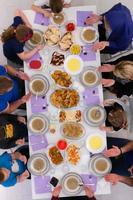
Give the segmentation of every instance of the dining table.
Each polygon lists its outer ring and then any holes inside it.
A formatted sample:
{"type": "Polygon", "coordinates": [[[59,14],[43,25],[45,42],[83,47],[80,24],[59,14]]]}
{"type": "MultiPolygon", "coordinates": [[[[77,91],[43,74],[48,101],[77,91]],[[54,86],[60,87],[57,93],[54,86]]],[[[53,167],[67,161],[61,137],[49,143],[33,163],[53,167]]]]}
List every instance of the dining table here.
{"type": "MultiPolygon", "coordinates": [[[[50,96],[52,92],[56,90],[57,86],[51,78],[51,74],[57,68],[51,64],[52,55],[55,51],[64,54],[65,59],[71,54],[69,50],[67,51],[61,51],[58,45],[52,46],[45,45],[43,49],[41,50],[28,60],[24,62],[24,70],[29,76],[31,78],[36,75],[43,75],[48,79],[49,83],[49,89],[46,95],[40,96],[32,95],[30,99],[27,103],[27,119],[29,120],[33,115],[35,116],[39,114],[45,115],[47,117],[49,124],[49,128],[45,134],[33,134],[30,130],[28,131],[29,141],[30,154],[31,156],[37,153],[48,154],[48,150],[50,146],[55,145],[59,139],[62,139],[61,130],[61,126],[62,124],[59,120],[59,113],[62,108],[57,108],[52,104],[50,100],[50,96]],[[40,60],[42,67],[40,70],[30,68],[30,62],[33,60],[40,60]],[[50,130],[54,127],[55,131],[53,134],[50,130]]],[[[51,178],[55,177],[61,180],[64,175],[69,172],[74,172],[79,174],[82,178],[84,184],[92,187],[96,195],[105,194],[110,194],[110,183],[106,182],[104,178],[99,178],[91,175],[88,169],[88,165],[90,158],[92,155],[86,148],[85,143],[86,139],[89,134],[97,133],[100,134],[106,138],[106,132],[100,130],[99,127],[95,127],[89,126],[85,121],[83,116],[81,122],[84,128],[86,133],[84,137],[79,140],[73,141],[68,139],[67,142],[70,143],[74,142],[79,144],[81,148],[81,159],[79,163],[74,166],[70,164],[65,160],[61,165],[56,166],[51,164],[50,170],[46,174],[41,176],[37,176],[31,175],[32,199],[50,199],[54,187],[50,183],[51,178]]],[[[100,51],[95,52],[91,49],[93,44],[87,44],[82,40],[81,36],[81,32],[86,26],[84,23],[85,19],[93,13],[97,13],[96,6],[81,6],[66,8],[62,9],[65,14],[66,22],[73,22],[75,25],[75,29],[72,33],[73,39],[73,43],[78,44],[84,48],[86,53],[82,52],[79,55],[83,62],[83,68],[92,67],[96,69],[100,66],[100,51]]],[[[80,99],[79,103],[72,109],[79,110],[83,113],[87,107],[94,104],[95,105],[99,104],[99,105],[103,106],[103,88],[101,84],[93,88],[87,88],[82,85],[80,79],[80,75],[72,76],[72,88],[79,92],[80,99]]],[[[24,10],[24,12],[32,26],[33,29],[39,30],[45,33],[49,26],[52,22],[50,19],[39,13],[37,13],[31,10],[24,10]]],[[[62,36],[66,32],[65,24],[59,27],[62,36]]],[[[29,82],[25,81],[26,94],[29,92],[29,82]]],[[[60,197],[69,196],[63,193],[63,190],[60,194],[60,197]]],[[[84,191],[77,195],[85,195],[84,191]]],[[[65,70],[63,65],[60,69],[65,70]]],[[[97,24],[94,28],[98,29],[97,24]]],[[[65,159],[65,154],[63,151],[65,159]]]]}

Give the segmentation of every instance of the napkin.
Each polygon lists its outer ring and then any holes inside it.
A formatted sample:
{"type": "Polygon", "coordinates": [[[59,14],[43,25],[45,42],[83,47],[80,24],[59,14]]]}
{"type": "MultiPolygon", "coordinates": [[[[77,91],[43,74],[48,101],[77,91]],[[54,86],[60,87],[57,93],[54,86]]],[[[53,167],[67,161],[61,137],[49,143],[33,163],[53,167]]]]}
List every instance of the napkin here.
{"type": "Polygon", "coordinates": [[[51,180],[50,176],[37,176],[39,177],[34,177],[34,181],[35,191],[36,194],[49,193],[52,191],[52,188],[50,184],[50,178],[51,180]]]}
{"type": "Polygon", "coordinates": [[[31,100],[31,109],[32,113],[39,113],[47,111],[47,105],[48,107],[46,96],[38,96],[36,99],[36,96],[32,96],[30,102],[31,100]]]}
{"type": "Polygon", "coordinates": [[[88,17],[93,13],[90,11],[77,11],[77,26],[85,27],[86,25],[84,23],[87,17],[88,17]]]}
{"type": "Polygon", "coordinates": [[[93,176],[94,175],[85,174],[81,174],[81,179],[82,177],[83,183],[87,186],[91,186],[94,192],[96,191],[97,183],[97,177],[93,176]]]}
{"type": "Polygon", "coordinates": [[[96,193],[97,195],[106,194],[110,194],[111,192],[111,185],[108,181],[107,183],[104,178],[100,178],[102,179],[98,180],[97,185],[96,193]]]}
{"type": "Polygon", "coordinates": [[[86,45],[82,47],[82,50],[79,56],[81,57],[83,61],[95,61],[96,59],[96,51],[95,53],[92,49],[92,45],[86,45]]]}
{"type": "Polygon", "coordinates": [[[37,151],[43,149],[44,149],[48,146],[48,142],[46,137],[44,136],[46,135],[30,135],[29,138],[31,147],[33,151],[37,151]]]}
{"type": "Polygon", "coordinates": [[[50,23],[50,19],[49,18],[44,16],[44,15],[40,13],[36,13],[34,21],[35,24],[43,25],[48,26],[50,23]]]}
{"type": "Polygon", "coordinates": [[[98,89],[97,87],[93,88],[86,88],[83,93],[83,100],[86,105],[95,105],[100,103],[100,101],[98,89]]]}

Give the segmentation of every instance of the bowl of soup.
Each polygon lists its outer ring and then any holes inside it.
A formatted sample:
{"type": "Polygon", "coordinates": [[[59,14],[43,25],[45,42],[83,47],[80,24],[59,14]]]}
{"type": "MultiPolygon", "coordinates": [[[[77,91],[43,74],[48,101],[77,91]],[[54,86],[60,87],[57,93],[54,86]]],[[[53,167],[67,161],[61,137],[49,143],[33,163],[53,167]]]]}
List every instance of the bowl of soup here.
{"type": "Polygon", "coordinates": [[[90,44],[95,42],[98,38],[98,34],[97,30],[93,27],[90,26],[85,28],[81,31],[81,40],[82,38],[83,42],[88,43],[90,44]]]}
{"type": "Polygon", "coordinates": [[[73,172],[69,172],[71,173],[68,173],[63,177],[61,181],[62,189],[65,194],[74,195],[75,195],[79,194],[82,190],[82,185],[81,187],[82,181],[82,179],[79,174],[73,172]]]}
{"type": "Polygon", "coordinates": [[[95,176],[104,176],[109,173],[110,173],[110,172],[112,168],[112,164],[110,159],[101,154],[97,154],[99,155],[93,155],[90,160],[89,163],[89,171],[95,176]]]}
{"type": "Polygon", "coordinates": [[[45,76],[41,75],[36,75],[32,77],[29,84],[29,88],[32,94],[38,96],[42,96],[44,95],[48,92],[49,88],[49,82],[47,78],[45,76]]]}
{"type": "Polygon", "coordinates": [[[93,105],[95,106],[91,106],[86,109],[84,113],[84,118],[87,124],[89,124],[89,125],[94,127],[98,127],[104,123],[106,118],[106,112],[104,108],[102,106],[98,105],[93,105]]]}
{"type": "Polygon", "coordinates": [[[29,158],[27,165],[28,166],[28,170],[32,173],[31,174],[38,176],[46,174],[49,170],[50,166],[50,163],[46,155],[46,154],[37,153],[33,155],[29,158]]]}
{"type": "Polygon", "coordinates": [[[41,115],[42,114],[38,115],[32,115],[28,121],[28,128],[30,132],[37,134],[42,134],[47,132],[49,127],[49,121],[45,115],[41,115]]]}
{"type": "Polygon", "coordinates": [[[60,12],[62,13],[54,13],[54,14],[51,19],[51,22],[55,24],[55,25],[59,25],[59,26],[64,24],[65,20],[66,17],[64,13],[60,12]]]}
{"type": "Polygon", "coordinates": [[[81,75],[81,80],[82,84],[86,87],[90,87],[91,88],[95,87],[100,84],[101,79],[101,75],[100,72],[97,71],[95,67],[87,67],[83,72],[81,75]]]}

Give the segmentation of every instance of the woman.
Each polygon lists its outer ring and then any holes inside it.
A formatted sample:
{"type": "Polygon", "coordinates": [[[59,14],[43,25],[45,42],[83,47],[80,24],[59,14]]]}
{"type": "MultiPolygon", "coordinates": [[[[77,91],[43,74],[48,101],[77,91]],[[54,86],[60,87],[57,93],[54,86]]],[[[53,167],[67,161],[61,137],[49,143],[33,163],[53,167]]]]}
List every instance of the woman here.
{"type": "Polygon", "coordinates": [[[117,131],[121,129],[125,129],[129,132],[127,133],[133,134],[133,123],[132,125],[133,117],[133,99],[132,97],[124,96],[120,99],[108,99],[104,101],[105,111],[106,109],[107,117],[105,123],[105,125],[100,126],[100,129],[107,132],[117,131]]]}
{"type": "Polygon", "coordinates": [[[51,200],[60,200],[58,199],[62,200],[60,199],[65,200],[96,200],[95,196],[94,198],[94,193],[90,187],[84,186],[84,188],[86,196],[77,196],[73,197],[75,196],[71,197],[65,197],[59,198],[59,195],[61,191],[62,187],[60,185],[58,186],[54,189],[52,193],[52,197],[51,200]]]}
{"type": "Polygon", "coordinates": [[[110,10],[99,16],[94,14],[85,20],[87,25],[91,25],[93,24],[101,21],[103,23],[99,25],[99,31],[100,39],[99,37],[100,42],[95,43],[93,47],[94,50],[103,50],[102,53],[107,53],[114,54],[120,51],[126,50],[131,42],[132,42],[133,34],[133,22],[131,14],[128,8],[120,3],[118,3],[110,9],[110,10]]]}
{"type": "Polygon", "coordinates": [[[129,96],[133,94],[133,61],[122,61],[114,65],[106,64],[98,68],[100,69],[98,69],[101,73],[102,71],[102,83],[104,87],[108,90],[115,94],[116,94],[117,97],[122,97],[123,95],[127,95],[129,96]]]}
{"type": "Polygon", "coordinates": [[[20,81],[25,80],[29,80],[29,79],[28,75],[21,71],[18,71],[10,66],[1,66],[0,64],[0,113],[10,113],[14,111],[21,105],[27,102],[29,99],[31,95],[31,93],[28,93],[28,94],[21,97],[22,93],[23,93],[22,89],[22,85],[20,82],[20,81]]]}
{"type": "Polygon", "coordinates": [[[23,67],[23,61],[28,59],[30,58],[41,49],[42,49],[42,46],[39,45],[32,50],[30,51],[26,51],[25,53],[24,48],[25,42],[29,40],[32,37],[33,33],[31,26],[23,12],[19,10],[17,10],[15,14],[14,21],[12,25],[7,29],[3,32],[1,37],[3,44],[3,50],[4,54],[7,59],[8,64],[17,68],[23,67]]]}
{"type": "Polygon", "coordinates": [[[32,5],[32,9],[36,12],[41,13],[45,16],[47,17],[51,17],[52,15],[52,13],[58,13],[62,11],[63,7],[70,7],[71,0],[34,0],[34,4],[32,5]],[[49,10],[50,9],[52,10],[49,10]]]}
{"type": "MultiPolygon", "coordinates": [[[[28,146],[25,146],[26,155],[22,155],[21,153],[17,151],[11,154],[6,152],[1,155],[0,156],[0,184],[4,186],[5,187],[9,187],[13,186],[17,183],[23,182],[25,180],[29,177],[29,172],[27,171],[27,167],[26,162],[27,164],[27,160],[28,150],[29,152],[28,146]]],[[[22,146],[21,149],[22,151],[22,146]]]]}
{"type": "Polygon", "coordinates": [[[0,148],[3,149],[9,149],[18,145],[24,145],[25,141],[28,141],[28,131],[27,129],[25,117],[18,116],[9,114],[1,114],[0,117],[0,148]]]}

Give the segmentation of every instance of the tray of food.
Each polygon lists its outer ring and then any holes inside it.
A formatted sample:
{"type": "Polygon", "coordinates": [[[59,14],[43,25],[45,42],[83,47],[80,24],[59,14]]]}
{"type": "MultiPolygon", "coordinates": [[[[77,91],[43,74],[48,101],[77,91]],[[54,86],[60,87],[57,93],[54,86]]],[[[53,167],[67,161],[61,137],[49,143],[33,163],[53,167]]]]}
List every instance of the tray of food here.
{"type": "Polygon", "coordinates": [[[72,143],[70,144],[69,144],[66,150],[66,156],[67,160],[71,165],[76,166],[79,162],[81,158],[81,154],[79,145],[78,144],[74,144],[72,143]]]}
{"type": "Polygon", "coordinates": [[[51,61],[50,64],[56,67],[59,67],[64,65],[64,62],[65,58],[64,54],[60,53],[61,52],[54,51],[52,55],[51,61]]]}
{"type": "Polygon", "coordinates": [[[72,34],[71,32],[66,32],[61,38],[58,44],[59,44],[60,49],[64,51],[65,51],[69,50],[72,44],[73,44],[72,37],[73,39],[72,34]]]}
{"type": "Polygon", "coordinates": [[[82,113],[81,110],[62,110],[60,111],[59,112],[59,122],[80,122],[82,117],[82,113]]]}
{"type": "Polygon", "coordinates": [[[48,156],[52,164],[57,165],[55,166],[62,164],[64,160],[64,159],[60,151],[57,147],[53,145],[54,146],[50,146],[48,149],[48,156]]]}
{"type": "Polygon", "coordinates": [[[69,108],[77,106],[79,102],[80,98],[79,93],[74,89],[56,89],[50,96],[50,100],[51,104],[57,108],[69,108]]]}
{"type": "Polygon", "coordinates": [[[73,140],[77,140],[82,138],[85,134],[85,129],[82,124],[75,122],[68,122],[61,124],[61,132],[62,136],[68,139],[73,140]]]}
{"type": "Polygon", "coordinates": [[[48,28],[44,34],[44,37],[46,41],[46,44],[49,46],[53,46],[57,45],[60,40],[61,36],[60,30],[55,26],[51,25],[49,25],[48,28]]]}

